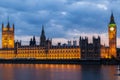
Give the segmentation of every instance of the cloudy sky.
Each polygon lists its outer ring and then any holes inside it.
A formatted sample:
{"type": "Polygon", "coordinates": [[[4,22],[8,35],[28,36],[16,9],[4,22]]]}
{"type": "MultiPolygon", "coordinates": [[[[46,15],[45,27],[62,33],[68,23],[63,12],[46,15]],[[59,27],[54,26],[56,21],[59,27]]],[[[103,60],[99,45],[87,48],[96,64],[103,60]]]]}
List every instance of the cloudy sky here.
{"type": "MultiPolygon", "coordinates": [[[[57,44],[55,43],[60,42],[64,43],[68,41],[66,40],[78,40],[79,36],[88,36],[91,42],[92,35],[97,37],[99,34],[101,37],[101,43],[104,44],[108,45],[108,35],[107,31],[108,27],[107,27],[110,20],[110,16],[112,11],[114,13],[115,21],[117,25],[117,29],[118,35],[117,33],[118,39],[118,47],[120,47],[120,22],[120,1],[118,0],[1,0],[0,3],[0,25],[3,21],[5,25],[6,25],[8,21],[8,15],[11,26],[14,22],[15,26],[15,39],[22,40],[23,44],[27,44],[30,39],[33,35],[35,35],[38,43],[39,43],[39,39],[41,32],[41,26],[44,25],[45,27],[46,37],[49,38],[53,38],[53,44],[57,44]]],[[[1,26],[0,29],[1,31],[1,26]]]]}

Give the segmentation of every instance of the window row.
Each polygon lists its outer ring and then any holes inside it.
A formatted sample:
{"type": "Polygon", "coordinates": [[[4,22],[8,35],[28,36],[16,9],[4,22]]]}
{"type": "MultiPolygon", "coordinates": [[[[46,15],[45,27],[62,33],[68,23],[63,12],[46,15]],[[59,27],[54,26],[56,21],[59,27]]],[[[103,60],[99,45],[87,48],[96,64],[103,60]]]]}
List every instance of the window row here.
{"type": "Polygon", "coordinates": [[[77,50],[63,50],[65,51],[61,50],[59,51],[55,50],[53,51],[49,51],[49,53],[79,53],[79,51],[77,50]]]}

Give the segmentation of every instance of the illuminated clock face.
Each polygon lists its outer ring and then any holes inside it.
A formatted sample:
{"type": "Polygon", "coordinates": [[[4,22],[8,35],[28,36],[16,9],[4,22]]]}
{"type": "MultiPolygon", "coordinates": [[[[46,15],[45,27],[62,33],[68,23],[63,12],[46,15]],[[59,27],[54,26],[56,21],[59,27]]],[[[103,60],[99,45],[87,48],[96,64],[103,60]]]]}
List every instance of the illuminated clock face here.
{"type": "Polygon", "coordinates": [[[114,31],[114,27],[112,27],[111,26],[110,31],[114,31]]]}

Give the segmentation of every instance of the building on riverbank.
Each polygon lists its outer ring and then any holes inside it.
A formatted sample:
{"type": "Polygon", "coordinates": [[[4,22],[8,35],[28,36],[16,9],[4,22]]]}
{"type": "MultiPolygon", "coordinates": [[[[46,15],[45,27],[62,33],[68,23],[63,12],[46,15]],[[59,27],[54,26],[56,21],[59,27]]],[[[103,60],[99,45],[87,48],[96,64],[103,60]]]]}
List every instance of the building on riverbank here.
{"type": "Polygon", "coordinates": [[[66,44],[61,45],[59,42],[57,46],[52,45],[52,39],[46,39],[45,31],[44,30],[44,26],[42,26],[41,34],[40,37],[40,41],[39,45],[36,44],[36,40],[34,35],[33,38],[30,39],[29,44],[30,45],[21,45],[21,41],[18,41],[14,42],[14,23],[11,29],[9,22],[8,23],[6,27],[5,28],[3,23],[2,26],[2,48],[0,50],[0,58],[3,59],[75,59],[92,60],[98,60],[102,58],[117,58],[117,52],[116,48],[117,48],[116,38],[117,30],[116,25],[115,23],[113,14],[111,14],[110,21],[110,22],[108,26],[109,45],[109,47],[104,46],[106,45],[101,45],[101,39],[98,35],[98,38],[93,37],[93,43],[88,43],[88,37],[82,38],[84,37],[80,37],[79,41],[79,45],[76,45],[77,42],[74,39],[73,44],[72,46],[71,41],[68,41],[68,45],[66,44]]]}

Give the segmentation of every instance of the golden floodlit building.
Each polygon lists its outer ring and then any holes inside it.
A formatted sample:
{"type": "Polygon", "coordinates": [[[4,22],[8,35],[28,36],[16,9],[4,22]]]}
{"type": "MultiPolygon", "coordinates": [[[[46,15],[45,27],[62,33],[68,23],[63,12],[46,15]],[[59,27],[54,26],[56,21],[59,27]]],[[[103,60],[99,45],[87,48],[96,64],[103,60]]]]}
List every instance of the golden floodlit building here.
{"type": "Polygon", "coordinates": [[[30,39],[29,44],[30,45],[21,45],[21,41],[18,41],[14,42],[14,24],[11,28],[9,22],[8,23],[6,27],[2,23],[2,48],[0,50],[0,59],[75,59],[92,60],[99,60],[101,58],[116,58],[117,56],[117,52],[116,48],[117,48],[116,38],[117,30],[116,25],[115,23],[113,14],[111,14],[110,21],[109,26],[108,24],[109,47],[104,46],[106,45],[101,45],[101,40],[99,36],[98,37],[98,38],[93,37],[93,43],[88,43],[88,39],[89,38],[85,37],[86,38],[80,37],[79,41],[79,45],[77,45],[77,41],[73,41],[73,44],[71,44],[71,41],[68,41],[68,44],[64,44],[58,43],[58,45],[52,45],[52,39],[46,39],[44,28],[44,26],[42,26],[41,34],[40,37],[40,41],[39,45],[36,44],[36,40],[34,35],[33,38],[30,39]]]}
{"type": "Polygon", "coordinates": [[[3,22],[2,24],[2,48],[14,48],[14,23],[12,27],[10,27],[9,21],[6,27],[5,28],[3,22]]]}
{"type": "Polygon", "coordinates": [[[11,25],[8,23],[7,27],[5,27],[4,28],[2,23],[2,48],[0,50],[0,59],[80,59],[80,50],[79,46],[75,45],[68,46],[66,45],[61,45],[53,46],[52,44],[52,40],[46,40],[45,31],[44,33],[44,28],[42,25],[42,29],[40,39],[40,44],[38,45],[36,45],[36,40],[34,35],[33,38],[30,39],[29,45],[25,46],[27,45],[21,45],[21,41],[16,41],[14,44],[13,40],[14,42],[14,25],[13,28],[8,27],[9,26],[11,25]]]}

